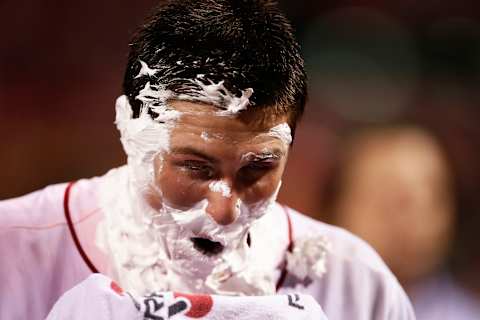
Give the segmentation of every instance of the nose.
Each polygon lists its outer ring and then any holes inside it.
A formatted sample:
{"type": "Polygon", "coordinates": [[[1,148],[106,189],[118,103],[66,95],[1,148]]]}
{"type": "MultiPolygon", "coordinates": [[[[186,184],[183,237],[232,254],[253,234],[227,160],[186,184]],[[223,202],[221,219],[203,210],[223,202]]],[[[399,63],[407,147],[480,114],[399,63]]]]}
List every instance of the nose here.
{"type": "Polygon", "coordinates": [[[232,223],[236,220],[238,213],[237,203],[238,197],[235,192],[231,192],[229,195],[225,195],[220,192],[210,191],[208,198],[208,205],[206,209],[207,213],[220,225],[227,225],[232,223]]]}

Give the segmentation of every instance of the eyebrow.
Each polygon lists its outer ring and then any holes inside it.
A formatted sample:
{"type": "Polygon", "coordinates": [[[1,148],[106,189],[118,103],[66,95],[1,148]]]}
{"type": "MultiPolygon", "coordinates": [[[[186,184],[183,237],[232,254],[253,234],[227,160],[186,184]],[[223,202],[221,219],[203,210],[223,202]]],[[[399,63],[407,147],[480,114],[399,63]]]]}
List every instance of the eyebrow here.
{"type": "Polygon", "coordinates": [[[213,163],[217,163],[218,161],[217,159],[213,157],[208,155],[201,151],[192,147],[186,146],[188,147],[176,147],[172,148],[171,152],[172,154],[189,155],[193,155],[213,163]]]}
{"type": "MultiPolygon", "coordinates": [[[[277,160],[281,158],[285,155],[285,152],[278,148],[275,148],[269,151],[253,152],[248,152],[242,155],[242,160],[252,161],[261,161],[271,157],[277,160]],[[243,159],[247,155],[252,155],[255,159],[243,159]]],[[[171,154],[182,155],[192,155],[203,159],[213,163],[217,163],[220,161],[213,157],[208,155],[201,151],[195,148],[190,146],[184,147],[175,147],[171,149],[171,154]]]]}
{"type": "Polygon", "coordinates": [[[258,153],[254,152],[248,152],[243,155],[242,156],[242,161],[250,161],[254,162],[263,161],[263,160],[272,158],[276,160],[280,159],[281,158],[285,155],[285,152],[277,148],[274,149],[270,151],[263,151],[258,153]]]}

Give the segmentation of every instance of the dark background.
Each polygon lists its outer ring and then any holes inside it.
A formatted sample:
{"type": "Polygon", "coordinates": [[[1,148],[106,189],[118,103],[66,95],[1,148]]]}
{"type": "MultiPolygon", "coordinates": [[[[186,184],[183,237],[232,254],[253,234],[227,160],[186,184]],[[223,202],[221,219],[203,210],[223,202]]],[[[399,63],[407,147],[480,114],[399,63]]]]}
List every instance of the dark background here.
{"type": "MultiPolygon", "coordinates": [[[[434,129],[445,140],[461,181],[463,233],[474,257],[467,263],[479,263],[478,252],[479,202],[477,193],[480,179],[479,79],[480,75],[480,7],[473,1],[297,1],[280,1],[294,25],[305,56],[310,79],[310,97],[303,123],[299,128],[280,198],[284,202],[319,219],[323,216],[317,207],[322,197],[323,178],[331,165],[338,136],[353,127],[367,123],[383,123],[406,117],[412,118],[434,129]]],[[[1,171],[0,200],[21,195],[49,184],[102,174],[111,168],[122,164],[125,160],[113,122],[115,98],[121,94],[121,82],[126,61],[129,37],[156,1],[50,1],[2,0],[0,4],[0,162],[1,171]]]]}

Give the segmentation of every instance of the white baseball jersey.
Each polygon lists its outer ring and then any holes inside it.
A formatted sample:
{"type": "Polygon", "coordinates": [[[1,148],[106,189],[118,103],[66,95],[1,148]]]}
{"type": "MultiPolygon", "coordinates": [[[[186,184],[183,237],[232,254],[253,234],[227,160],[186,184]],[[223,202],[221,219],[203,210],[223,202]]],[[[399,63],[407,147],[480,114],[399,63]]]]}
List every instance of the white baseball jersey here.
{"type": "MultiPolygon", "coordinates": [[[[109,262],[95,244],[95,227],[102,218],[97,196],[101,177],[71,183],[57,184],[21,197],[0,202],[0,319],[44,319],[60,296],[95,272],[105,273],[109,262]]],[[[272,271],[277,279],[277,292],[284,295],[299,293],[313,296],[330,320],[350,319],[363,320],[379,319],[386,320],[409,320],[415,318],[408,298],[396,279],[371,247],[347,231],[312,219],[289,208],[277,205],[274,211],[261,218],[263,223],[251,233],[252,246],[256,248],[257,259],[264,259],[267,251],[269,263],[274,262],[277,267],[272,271]],[[301,280],[285,270],[285,259],[287,251],[295,246],[295,241],[307,235],[321,235],[330,242],[330,248],[326,258],[326,271],[321,278],[301,280]]]]}

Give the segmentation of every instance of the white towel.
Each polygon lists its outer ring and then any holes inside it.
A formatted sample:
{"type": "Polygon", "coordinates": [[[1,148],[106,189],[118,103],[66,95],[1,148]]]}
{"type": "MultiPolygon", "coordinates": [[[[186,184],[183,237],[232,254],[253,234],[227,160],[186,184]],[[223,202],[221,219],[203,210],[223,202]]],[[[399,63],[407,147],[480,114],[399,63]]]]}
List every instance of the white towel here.
{"type": "Polygon", "coordinates": [[[318,303],[310,295],[298,294],[236,297],[212,295],[185,294],[170,292],[156,293],[145,297],[137,298],[124,291],[110,279],[100,274],[95,274],[65,293],[57,302],[47,317],[47,320],[84,320],[88,319],[105,320],[165,320],[169,319],[182,320],[200,319],[205,320],[215,320],[268,319],[323,320],[327,319],[318,303]]]}

